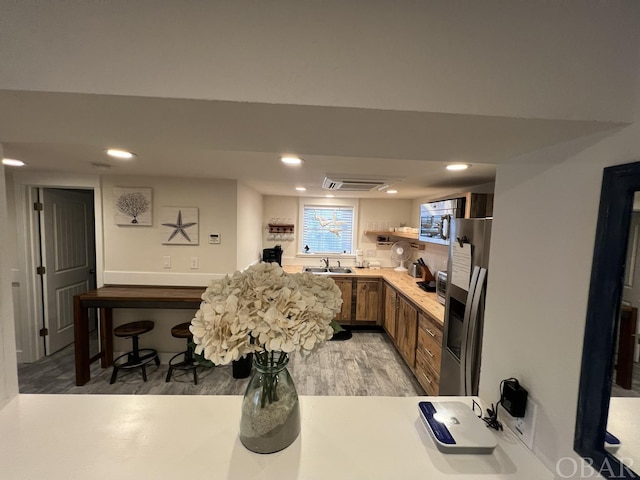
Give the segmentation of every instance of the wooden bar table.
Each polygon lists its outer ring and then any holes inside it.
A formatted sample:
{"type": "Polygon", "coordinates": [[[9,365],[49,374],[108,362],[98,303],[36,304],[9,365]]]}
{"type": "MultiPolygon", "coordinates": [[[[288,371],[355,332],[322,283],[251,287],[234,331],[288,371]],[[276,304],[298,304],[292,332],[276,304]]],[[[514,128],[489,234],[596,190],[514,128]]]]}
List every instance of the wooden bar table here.
{"type": "Polygon", "coordinates": [[[90,379],[90,365],[100,358],[102,368],[107,368],[113,364],[113,335],[112,308],[119,308],[196,309],[200,307],[205,287],[130,286],[122,285],[109,285],[78,295],[74,296],[74,334],[76,385],[80,386],[86,384],[90,379]],[[91,358],[89,348],[89,328],[88,313],[90,308],[100,308],[100,351],[91,358]]]}

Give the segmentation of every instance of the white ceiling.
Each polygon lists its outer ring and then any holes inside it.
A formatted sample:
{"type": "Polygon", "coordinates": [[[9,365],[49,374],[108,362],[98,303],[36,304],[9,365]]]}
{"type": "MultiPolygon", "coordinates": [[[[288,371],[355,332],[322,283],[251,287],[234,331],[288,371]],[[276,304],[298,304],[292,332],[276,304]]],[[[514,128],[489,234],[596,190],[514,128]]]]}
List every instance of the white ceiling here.
{"type": "MultiPolygon", "coordinates": [[[[595,132],[616,129],[620,124],[604,122],[532,119],[368,109],[100,95],[34,92],[0,90],[0,138],[5,157],[25,160],[28,170],[118,175],[152,175],[236,179],[266,195],[294,195],[319,196],[328,193],[320,187],[326,173],[380,177],[405,177],[394,185],[399,191],[395,198],[433,197],[494,181],[496,165],[507,162],[519,155],[595,132]],[[121,147],[135,152],[138,156],[132,161],[118,161],[105,156],[104,148],[121,147]],[[280,154],[296,154],[305,160],[298,168],[286,167],[279,162],[280,154]],[[473,164],[466,172],[451,173],[445,170],[444,164],[455,161],[473,164]],[[108,164],[109,170],[94,168],[93,163],[108,164]],[[304,186],[308,190],[302,194],[295,191],[294,186],[304,186]]],[[[390,197],[383,192],[348,193],[338,191],[337,196],[390,197]]]]}

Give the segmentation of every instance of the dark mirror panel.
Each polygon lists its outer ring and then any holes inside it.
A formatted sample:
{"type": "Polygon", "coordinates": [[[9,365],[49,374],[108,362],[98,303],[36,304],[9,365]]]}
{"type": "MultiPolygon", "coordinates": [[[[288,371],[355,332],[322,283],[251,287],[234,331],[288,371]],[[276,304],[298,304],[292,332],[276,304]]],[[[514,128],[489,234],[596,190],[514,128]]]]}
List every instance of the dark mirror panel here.
{"type": "MultiPolygon", "coordinates": [[[[631,303],[623,298],[623,289],[629,273],[626,269],[630,230],[635,192],[640,190],[640,162],[606,168],[604,170],[591,276],[584,341],[574,444],[574,450],[583,457],[606,478],[639,478],[630,466],[634,463],[632,459],[617,456],[611,451],[615,449],[615,439],[608,436],[608,427],[617,432],[624,447],[625,443],[624,433],[630,430],[629,425],[640,410],[640,400],[611,398],[612,387],[619,352],[621,315],[631,308],[631,303]],[[605,449],[605,435],[608,441],[605,449]]],[[[627,448],[637,443],[633,438],[626,438],[627,448]]]]}

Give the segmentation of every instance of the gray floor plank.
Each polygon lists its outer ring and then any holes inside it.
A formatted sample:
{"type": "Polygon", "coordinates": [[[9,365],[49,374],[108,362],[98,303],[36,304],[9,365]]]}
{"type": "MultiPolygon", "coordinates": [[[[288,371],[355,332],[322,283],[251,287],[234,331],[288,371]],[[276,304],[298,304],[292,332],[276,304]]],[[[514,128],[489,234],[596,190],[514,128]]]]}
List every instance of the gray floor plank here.
{"type": "MultiPolygon", "coordinates": [[[[329,395],[340,396],[359,395],[382,396],[408,396],[425,395],[423,390],[386,335],[381,332],[355,331],[351,340],[326,342],[310,355],[293,354],[288,367],[300,395],[329,395]]],[[[75,386],[73,347],[69,346],[52,356],[30,364],[22,364],[18,366],[20,393],[63,394],[144,394],[167,395],[242,395],[249,379],[233,379],[231,365],[199,370],[199,385],[194,386],[190,372],[176,372],[171,382],[164,382],[168,367],[165,363],[157,367],[152,364],[148,370],[148,382],[143,382],[139,371],[119,373],[116,383],[110,386],[111,369],[101,369],[98,361],[91,366],[91,381],[82,387],[75,386]]]]}

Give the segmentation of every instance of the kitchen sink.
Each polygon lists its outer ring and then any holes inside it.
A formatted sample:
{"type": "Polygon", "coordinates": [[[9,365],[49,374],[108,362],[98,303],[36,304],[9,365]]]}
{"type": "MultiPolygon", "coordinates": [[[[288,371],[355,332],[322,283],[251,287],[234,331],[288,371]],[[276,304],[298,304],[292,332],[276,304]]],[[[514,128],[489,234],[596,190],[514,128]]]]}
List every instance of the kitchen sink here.
{"type": "Polygon", "coordinates": [[[306,266],[302,268],[304,273],[323,274],[350,274],[354,273],[353,269],[346,267],[329,267],[331,268],[321,267],[306,266]]]}
{"type": "Polygon", "coordinates": [[[328,269],[324,267],[316,267],[306,266],[303,268],[303,272],[308,273],[329,273],[328,269]]]}
{"type": "Polygon", "coordinates": [[[347,274],[354,273],[354,272],[351,268],[347,267],[330,267],[329,270],[330,273],[343,274],[347,274]]]}

